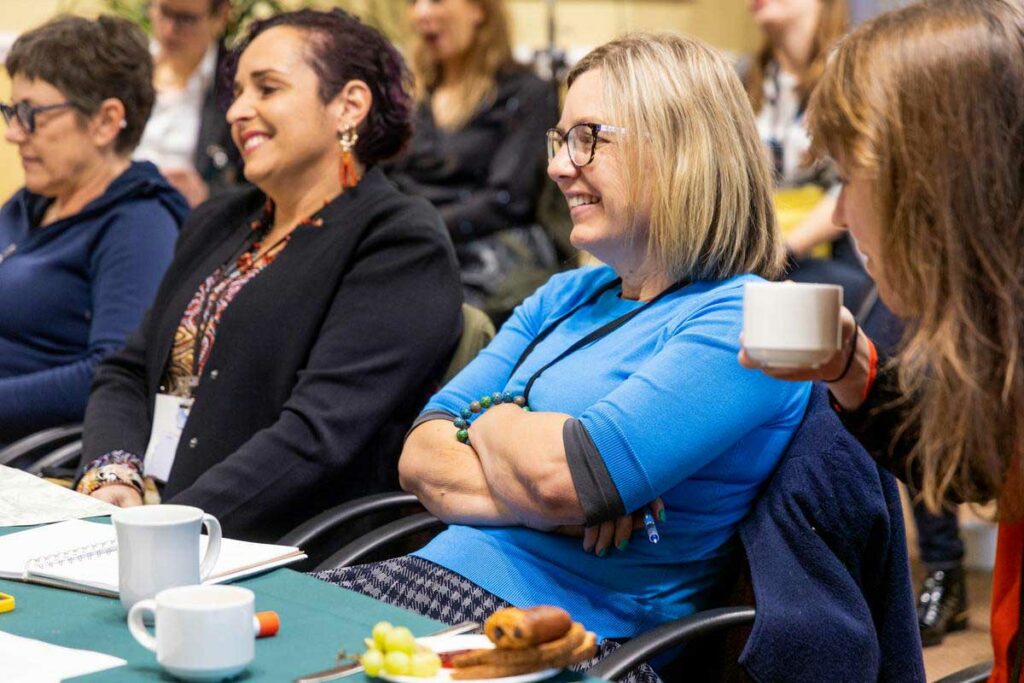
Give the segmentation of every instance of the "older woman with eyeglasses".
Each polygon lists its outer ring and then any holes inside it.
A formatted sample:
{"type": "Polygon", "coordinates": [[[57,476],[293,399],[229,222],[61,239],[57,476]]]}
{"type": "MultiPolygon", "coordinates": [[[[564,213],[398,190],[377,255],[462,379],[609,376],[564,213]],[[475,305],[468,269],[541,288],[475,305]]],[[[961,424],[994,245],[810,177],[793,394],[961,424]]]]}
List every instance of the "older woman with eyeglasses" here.
{"type": "Polygon", "coordinates": [[[26,184],[0,210],[0,444],[44,428],[82,420],[95,367],[101,359],[120,347],[142,318],[171,259],[179,225],[188,209],[183,198],[164,180],[152,164],[130,161],[153,104],[152,66],[143,32],[127,21],[104,16],[94,21],[64,16],[18,37],[5,61],[12,83],[12,104],[0,104],[0,110],[8,126],[4,139],[18,147],[26,184]]]}
{"type": "Polygon", "coordinates": [[[503,605],[558,604],[603,638],[625,638],[701,607],[734,555],[731,540],[804,414],[810,385],[789,385],[744,371],[736,365],[743,284],[776,275],[782,267],[782,244],[772,214],[770,174],[742,86],[725,59],[700,42],[670,35],[636,35],[596,48],[573,69],[559,127],[549,132],[549,173],[571,206],[573,243],[609,265],[559,274],[524,302],[483,353],[429,402],[407,440],[400,463],[401,482],[450,527],[414,556],[322,574],[325,579],[443,620],[457,621],[503,605]],[[635,518],[648,517],[646,528],[634,534],[635,518]],[[583,544],[563,532],[582,532],[583,544]]]}

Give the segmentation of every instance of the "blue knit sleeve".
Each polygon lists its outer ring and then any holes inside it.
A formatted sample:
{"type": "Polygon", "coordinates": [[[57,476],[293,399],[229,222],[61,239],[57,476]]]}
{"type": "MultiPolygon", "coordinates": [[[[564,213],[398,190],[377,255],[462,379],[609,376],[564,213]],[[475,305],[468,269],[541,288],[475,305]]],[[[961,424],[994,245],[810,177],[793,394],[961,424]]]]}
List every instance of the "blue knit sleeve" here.
{"type": "Polygon", "coordinates": [[[742,368],[737,361],[742,320],[741,289],[732,288],[680,322],[662,348],[616,389],[588,408],[579,418],[608,469],[627,511],[637,510],[738,445],[749,446],[751,459],[756,458],[764,444],[756,442],[773,426],[778,426],[777,439],[784,445],[802,417],[811,384],[782,382],[742,368]],[[756,440],[749,436],[763,427],[756,440]]]}
{"type": "Polygon", "coordinates": [[[107,219],[109,224],[93,247],[88,263],[91,286],[91,320],[88,347],[84,356],[76,361],[42,371],[0,380],[0,405],[4,411],[0,417],[7,430],[27,432],[82,420],[95,367],[102,358],[121,347],[128,334],[139,324],[146,308],[151,304],[163,274],[170,262],[178,230],[177,220],[156,200],[135,202],[117,207],[107,219]]]}

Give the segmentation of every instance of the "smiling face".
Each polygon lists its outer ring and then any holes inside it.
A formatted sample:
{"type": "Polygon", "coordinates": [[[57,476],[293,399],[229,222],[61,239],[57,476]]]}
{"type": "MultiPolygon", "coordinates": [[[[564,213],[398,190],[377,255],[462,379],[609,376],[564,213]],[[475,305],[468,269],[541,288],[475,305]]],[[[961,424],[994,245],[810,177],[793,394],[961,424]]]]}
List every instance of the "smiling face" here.
{"type": "Polygon", "coordinates": [[[469,50],[473,43],[478,28],[485,19],[483,7],[474,0],[409,0],[409,14],[413,28],[435,61],[443,63],[459,59],[469,50]]]}
{"type": "MultiPolygon", "coordinates": [[[[25,185],[31,192],[50,197],[60,197],[72,193],[87,170],[102,162],[103,153],[90,133],[88,123],[84,126],[75,108],[62,108],[35,114],[35,133],[28,134],[15,119],[7,127],[5,139],[18,147],[25,175],[25,185]]],[[[26,78],[23,74],[15,74],[12,80],[12,99],[14,103],[25,102],[38,107],[66,102],[67,98],[60,90],[46,81],[26,78]]]]}
{"type": "MultiPolygon", "coordinates": [[[[588,251],[599,259],[614,266],[645,252],[643,239],[631,239],[628,190],[624,175],[624,162],[619,145],[621,138],[600,132],[593,160],[581,168],[576,168],[570,161],[567,148],[563,148],[548,164],[548,174],[556,183],[567,199],[573,224],[571,235],[572,244],[579,249],[588,251]]],[[[604,81],[599,68],[582,73],[570,87],[557,129],[564,133],[578,123],[596,123],[608,125],[618,125],[606,115],[604,95],[604,81]]]]}
{"type": "Polygon", "coordinates": [[[336,99],[324,105],[319,95],[319,78],[309,64],[305,46],[310,40],[306,32],[287,26],[269,28],[256,37],[241,56],[235,78],[235,98],[227,113],[233,139],[243,156],[245,177],[273,197],[283,188],[321,185],[327,177],[337,177],[338,149],[337,136],[342,127],[342,104],[336,99]]]}

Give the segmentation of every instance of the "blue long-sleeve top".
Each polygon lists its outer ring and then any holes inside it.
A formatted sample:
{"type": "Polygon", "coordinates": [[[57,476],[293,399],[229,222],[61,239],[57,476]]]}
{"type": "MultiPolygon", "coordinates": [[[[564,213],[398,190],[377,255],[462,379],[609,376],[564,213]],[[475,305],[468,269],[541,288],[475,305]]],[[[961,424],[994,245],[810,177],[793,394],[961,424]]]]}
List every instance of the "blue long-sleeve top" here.
{"type": "Polygon", "coordinates": [[[82,420],[96,363],[122,346],[127,335],[140,323],[144,310],[150,305],[172,255],[180,224],[188,210],[187,204],[149,162],[135,162],[109,185],[104,193],[74,215],[41,228],[40,221],[52,199],[21,189],[0,209],[0,251],[10,254],[0,262],[0,443],[6,443],[43,428],[82,420]]]}
{"type": "MultiPolygon", "coordinates": [[[[547,368],[530,390],[530,409],[566,413],[578,419],[588,434],[627,512],[637,511],[660,495],[666,507],[667,519],[659,524],[660,544],[649,543],[643,530],[636,531],[624,551],[612,550],[604,558],[582,551],[580,539],[519,527],[476,527],[453,525],[415,554],[452,570],[514,605],[558,604],[601,637],[628,637],[701,608],[736,548],[736,532],[800,422],[810,394],[810,384],[781,382],[743,368],[736,361],[742,318],[742,284],[760,279],[747,274],[719,282],[696,282],[664,297],[619,329],[547,368]]],[[[521,393],[530,376],[586,334],[644,303],[621,298],[621,288],[613,288],[568,318],[540,343],[513,374],[512,367],[537,334],[616,277],[611,268],[599,267],[558,274],[517,309],[489,346],[430,401],[424,410],[457,414],[473,400],[496,391],[521,393]]]]}

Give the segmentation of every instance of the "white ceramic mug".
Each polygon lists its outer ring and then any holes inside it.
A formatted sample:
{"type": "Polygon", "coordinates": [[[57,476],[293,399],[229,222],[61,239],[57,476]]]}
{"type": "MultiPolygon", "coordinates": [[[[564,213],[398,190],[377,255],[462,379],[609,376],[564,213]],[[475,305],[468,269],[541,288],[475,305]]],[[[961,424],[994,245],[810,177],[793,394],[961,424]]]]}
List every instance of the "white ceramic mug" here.
{"type": "Polygon", "coordinates": [[[118,542],[119,595],[123,606],[128,610],[138,601],[154,597],[159,592],[167,588],[199,584],[211,574],[219,556],[221,541],[221,528],[217,519],[195,507],[176,505],[153,505],[118,509],[111,515],[118,542]],[[204,558],[200,561],[200,536],[203,525],[208,529],[208,544],[204,558]]]}
{"type": "Polygon", "coordinates": [[[743,345],[748,357],[766,366],[781,368],[816,367],[833,357],[841,347],[842,335],[840,315],[843,295],[842,287],[837,285],[786,282],[776,283],[747,283],[744,288],[743,345]]]}
{"type": "Polygon", "coordinates": [[[209,586],[185,586],[163,590],[153,599],[141,600],[130,609],[127,621],[132,636],[144,647],[155,653],[160,666],[173,676],[186,680],[213,681],[232,677],[245,669],[254,657],[254,640],[257,629],[254,614],[254,595],[251,590],[234,586],[213,585],[209,586]],[[146,628],[143,621],[152,616],[155,624],[155,638],[146,628]]]}

